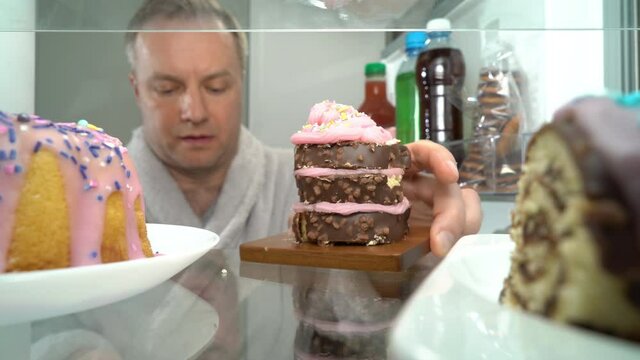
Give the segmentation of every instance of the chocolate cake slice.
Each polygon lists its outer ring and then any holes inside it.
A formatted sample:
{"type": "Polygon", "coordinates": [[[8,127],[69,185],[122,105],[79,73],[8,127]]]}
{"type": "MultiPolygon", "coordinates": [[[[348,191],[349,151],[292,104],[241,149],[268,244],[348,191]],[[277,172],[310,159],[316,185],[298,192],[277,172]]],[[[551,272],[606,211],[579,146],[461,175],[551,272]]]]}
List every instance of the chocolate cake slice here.
{"type": "Polygon", "coordinates": [[[301,202],[294,205],[295,214],[293,224],[293,231],[298,242],[313,242],[321,245],[340,244],[355,244],[376,245],[401,240],[408,231],[409,204],[402,192],[401,180],[405,170],[410,166],[410,156],[407,149],[365,114],[357,112],[353,107],[326,101],[312,106],[308,123],[291,138],[296,147],[294,160],[296,181],[301,202]]]}
{"type": "Polygon", "coordinates": [[[501,297],[503,303],[548,317],[554,320],[573,324],[619,336],[640,341],[640,107],[624,106],[608,98],[588,97],[574,101],[556,112],[553,122],[543,127],[533,138],[528,147],[524,173],[519,182],[519,192],[512,218],[512,237],[516,244],[508,277],[505,281],[501,297]]]}

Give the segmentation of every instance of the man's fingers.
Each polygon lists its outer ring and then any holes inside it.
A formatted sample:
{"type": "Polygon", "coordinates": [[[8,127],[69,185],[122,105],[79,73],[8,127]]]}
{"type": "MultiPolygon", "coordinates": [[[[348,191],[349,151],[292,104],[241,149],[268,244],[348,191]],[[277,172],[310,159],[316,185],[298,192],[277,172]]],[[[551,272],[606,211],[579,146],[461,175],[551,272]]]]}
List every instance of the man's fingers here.
{"type": "Polygon", "coordinates": [[[462,236],[465,231],[466,214],[464,201],[460,192],[461,190],[457,184],[447,184],[436,183],[437,188],[434,193],[434,220],[430,232],[430,241],[431,251],[437,256],[441,257],[447,254],[458,239],[462,236]]]}
{"type": "Polygon", "coordinates": [[[475,190],[471,189],[462,189],[461,193],[464,204],[465,210],[465,224],[464,235],[473,234],[477,233],[480,229],[483,217],[480,198],[478,194],[475,190]]]}
{"type": "Polygon", "coordinates": [[[433,196],[435,183],[435,179],[433,176],[420,173],[404,178],[402,183],[403,187],[403,193],[411,202],[422,201],[429,205],[433,205],[433,196]]]}
{"type": "Polygon", "coordinates": [[[438,181],[448,184],[457,182],[459,175],[454,157],[444,146],[427,140],[421,140],[407,145],[411,155],[411,166],[407,174],[412,174],[426,170],[433,173],[438,181]]]}

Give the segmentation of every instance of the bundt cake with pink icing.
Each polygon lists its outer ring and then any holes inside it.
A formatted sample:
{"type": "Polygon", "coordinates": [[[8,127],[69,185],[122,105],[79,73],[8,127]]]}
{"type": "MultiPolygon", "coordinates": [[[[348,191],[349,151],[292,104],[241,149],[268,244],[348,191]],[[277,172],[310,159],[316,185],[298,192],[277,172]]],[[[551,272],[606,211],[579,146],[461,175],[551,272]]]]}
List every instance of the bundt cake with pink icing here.
{"type": "Polygon", "coordinates": [[[134,166],[121,142],[84,120],[74,123],[57,123],[27,114],[14,115],[0,112],[0,272],[5,272],[60,268],[105,263],[154,256],[147,238],[141,189],[134,166]]]}
{"type": "Polygon", "coordinates": [[[408,231],[407,221],[410,213],[409,201],[404,197],[401,184],[403,174],[410,164],[409,150],[383,128],[379,126],[367,115],[359,112],[352,107],[331,101],[325,101],[314,105],[311,109],[307,123],[302,129],[291,136],[291,140],[295,147],[295,175],[300,202],[294,205],[293,231],[298,242],[316,243],[321,245],[346,244],[378,245],[402,240],[408,231]]]}

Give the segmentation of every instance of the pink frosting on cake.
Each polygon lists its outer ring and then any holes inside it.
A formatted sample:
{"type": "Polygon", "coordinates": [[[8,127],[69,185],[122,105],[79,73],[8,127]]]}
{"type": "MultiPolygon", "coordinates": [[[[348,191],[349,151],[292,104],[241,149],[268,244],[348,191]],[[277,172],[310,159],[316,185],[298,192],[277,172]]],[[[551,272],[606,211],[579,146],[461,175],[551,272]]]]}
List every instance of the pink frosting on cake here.
{"type": "Polygon", "coordinates": [[[333,101],[324,101],[316,104],[311,108],[307,124],[300,130],[291,136],[291,142],[296,145],[305,144],[329,144],[346,141],[353,141],[366,143],[385,144],[398,142],[390,132],[379,126],[367,115],[359,112],[351,106],[340,104],[333,101]]]}
{"type": "Polygon", "coordinates": [[[294,171],[294,174],[298,176],[312,177],[329,176],[345,176],[369,174],[377,174],[384,175],[389,177],[394,176],[402,176],[404,173],[404,169],[400,168],[376,169],[357,169],[353,170],[349,169],[337,169],[317,167],[310,167],[299,169],[294,171]]]}
{"type": "Polygon", "coordinates": [[[306,211],[311,212],[334,213],[345,215],[350,215],[354,213],[378,212],[382,212],[397,215],[402,214],[411,206],[406,196],[400,203],[393,205],[385,205],[373,203],[352,203],[348,202],[344,203],[338,203],[320,202],[311,204],[297,203],[293,204],[293,210],[296,212],[302,212],[306,211]]]}
{"type": "Polygon", "coordinates": [[[373,323],[361,323],[350,321],[341,320],[337,321],[330,321],[318,319],[309,316],[305,316],[296,308],[295,313],[296,317],[300,319],[304,322],[324,332],[336,332],[344,335],[359,334],[369,334],[373,332],[388,330],[392,325],[392,321],[385,321],[373,323]]]}

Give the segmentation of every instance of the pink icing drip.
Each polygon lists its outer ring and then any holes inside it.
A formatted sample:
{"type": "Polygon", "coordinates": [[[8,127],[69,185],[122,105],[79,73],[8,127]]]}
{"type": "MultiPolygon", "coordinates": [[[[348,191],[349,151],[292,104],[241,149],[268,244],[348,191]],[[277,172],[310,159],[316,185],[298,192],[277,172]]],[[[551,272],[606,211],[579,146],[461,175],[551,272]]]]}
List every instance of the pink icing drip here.
{"type": "Polygon", "coordinates": [[[138,233],[137,222],[135,211],[135,201],[139,196],[142,205],[143,203],[141,188],[135,184],[139,184],[137,173],[134,168],[134,165],[130,159],[125,153],[123,155],[125,166],[131,171],[129,180],[123,189],[125,205],[125,211],[127,220],[126,231],[128,242],[128,254],[130,259],[142,258],[145,257],[142,247],[142,243],[138,233]]]}
{"type": "Polygon", "coordinates": [[[369,203],[362,204],[356,203],[338,203],[320,202],[312,204],[296,203],[292,206],[295,212],[312,211],[326,213],[335,213],[343,215],[349,215],[360,212],[382,212],[397,215],[404,213],[410,206],[410,204],[407,198],[404,198],[400,203],[393,205],[385,205],[369,203]]]}
{"type": "Polygon", "coordinates": [[[375,122],[366,114],[357,112],[353,107],[344,105],[329,101],[324,101],[313,106],[310,111],[308,122],[302,129],[291,136],[291,142],[296,145],[305,144],[316,144],[335,143],[343,141],[354,141],[370,143],[384,144],[395,139],[388,131],[381,127],[377,126],[375,122]]]}
{"type": "Polygon", "coordinates": [[[368,174],[379,174],[389,176],[402,176],[404,173],[404,169],[400,168],[378,169],[360,169],[356,170],[344,169],[337,169],[314,167],[309,167],[296,170],[293,173],[297,176],[313,177],[328,176],[344,176],[368,174]]]}
{"type": "MultiPolygon", "coordinates": [[[[105,201],[97,201],[95,190],[83,191],[83,180],[79,173],[78,167],[69,161],[59,161],[58,163],[65,182],[65,190],[68,206],[70,225],[71,247],[70,256],[71,266],[76,266],[96,264],[100,264],[100,247],[102,240],[102,232],[104,227],[105,201]],[[94,257],[90,255],[95,251],[94,257]]],[[[89,162],[87,172],[92,173],[97,170],[89,162]]]]}

